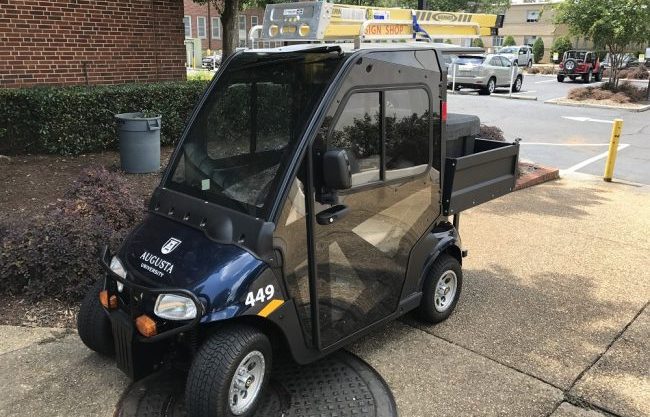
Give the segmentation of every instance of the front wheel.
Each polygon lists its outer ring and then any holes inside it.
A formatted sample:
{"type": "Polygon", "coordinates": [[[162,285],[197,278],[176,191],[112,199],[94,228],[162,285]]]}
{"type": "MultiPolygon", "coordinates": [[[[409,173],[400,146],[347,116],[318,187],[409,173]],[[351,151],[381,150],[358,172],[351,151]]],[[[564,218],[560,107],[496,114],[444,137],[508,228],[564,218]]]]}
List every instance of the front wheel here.
{"type": "Polygon", "coordinates": [[[86,346],[92,350],[103,355],[111,357],[114,355],[114,342],[110,320],[99,299],[100,292],[104,288],[102,279],[89,289],[81,304],[77,319],[77,326],[79,337],[86,346]]]}
{"type": "Polygon", "coordinates": [[[453,257],[447,254],[441,254],[434,263],[423,285],[423,297],[420,305],[418,311],[420,318],[431,323],[438,323],[447,319],[453,311],[460,297],[462,286],[462,270],[459,261],[453,257]]]}
{"type": "Polygon", "coordinates": [[[206,340],[197,353],[189,371],[185,393],[187,410],[190,417],[217,417],[252,416],[260,402],[264,390],[268,382],[272,364],[272,352],[270,343],[266,335],[252,327],[243,325],[221,328],[206,340]]]}
{"type": "Polygon", "coordinates": [[[591,69],[587,73],[582,76],[582,79],[584,83],[591,83],[591,81],[593,74],[593,73],[591,69]]]}

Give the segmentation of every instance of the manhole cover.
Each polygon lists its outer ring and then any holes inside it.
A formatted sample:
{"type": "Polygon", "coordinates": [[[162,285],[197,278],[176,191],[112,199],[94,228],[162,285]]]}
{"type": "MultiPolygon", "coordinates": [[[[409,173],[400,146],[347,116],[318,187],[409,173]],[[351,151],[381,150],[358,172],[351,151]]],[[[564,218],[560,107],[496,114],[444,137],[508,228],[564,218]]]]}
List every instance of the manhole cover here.
{"type": "MultiPolygon", "coordinates": [[[[342,351],[309,365],[301,366],[293,364],[276,366],[271,377],[269,387],[256,415],[260,417],[335,417],[353,416],[376,417],[397,417],[397,412],[393,396],[386,384],[373,368],[355,356],[345,351],[342,351]]],[[[115,415],[119,417],[185,417],[184,396],[186,373],[176,370],[169,370],[156,373],[132,385],[124,395],[115,415]]]]}

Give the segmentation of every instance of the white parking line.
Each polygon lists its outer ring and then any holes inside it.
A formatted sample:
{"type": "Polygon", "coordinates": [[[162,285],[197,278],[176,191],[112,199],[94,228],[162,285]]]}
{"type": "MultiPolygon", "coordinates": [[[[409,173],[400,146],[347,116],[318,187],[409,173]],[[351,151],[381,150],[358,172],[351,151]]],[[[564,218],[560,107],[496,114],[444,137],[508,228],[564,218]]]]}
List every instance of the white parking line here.
{"type": "Polygon", "coordinates": [[[562,118],[574,121],[587,122],[591,122],[602,123],[611,124],[614,122],[611,120],[595,119],[587,117],[579,117],[565,116],[561,116],[562,118]]]}
{"type": "MultiPolygon", "coordinates": [[[[578,170],[583,168],[588,165],[599,160],[606,158],[609,152],[604,152],[600,154],[579,163],[570,167],[563,171],[570,172],[574,172],[578,170]]],[[[619,144],[618,151],[620,151],[631,145],[628,144],[619,144]]]]}
{"type": "Polygon", "coordinates": [[[547,80],[535,82],[535,84],[546,83],[552,82],[556,82],[556,79],[550,79],[552,80],[547,80]]]}

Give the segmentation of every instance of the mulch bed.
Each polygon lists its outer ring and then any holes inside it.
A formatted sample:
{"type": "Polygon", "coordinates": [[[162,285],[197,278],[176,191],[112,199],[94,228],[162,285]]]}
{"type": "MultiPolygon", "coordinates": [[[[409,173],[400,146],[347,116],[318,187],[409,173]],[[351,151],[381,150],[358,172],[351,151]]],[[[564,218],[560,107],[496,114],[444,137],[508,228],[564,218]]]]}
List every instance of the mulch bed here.
{"type": "Polygon", "coordinates": [[[545,166],[530,162],[519,162],[519,169],[520,175],[516,183],[515,190],[519,190],[543,183],[544,182],[551,181],[559,178],[559,169],[545,166]]]}

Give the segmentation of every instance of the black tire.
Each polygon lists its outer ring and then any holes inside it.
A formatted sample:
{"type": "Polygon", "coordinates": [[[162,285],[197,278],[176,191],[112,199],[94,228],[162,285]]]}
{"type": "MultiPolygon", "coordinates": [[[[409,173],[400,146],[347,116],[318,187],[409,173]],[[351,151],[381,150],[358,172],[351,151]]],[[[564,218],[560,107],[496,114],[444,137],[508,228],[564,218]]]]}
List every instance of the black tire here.
{"type": "Polygon", "coordinates": [[[102,279],[89,289],[81,304],[78,315],[77,322],[77,327],[79,336],[84,344],[92,350],[102,355],[110,357],[114,356],[115,350],[111,324],[108,315],[102,306],[99,300],[99,293],[105,288],[102,279]]]}
{"type": "Polygon", "coordinates": [[[601,82],[603,78],[603,70],[599,70],[596,74],[594,79],[595,79],[596,82],[601,82]]]}
{"type": "Polygon", "coordinates": [[[590,69],[587,73],[582,76],[582,79],[583,83],[587,83],[587,84],[591,83],[591,82],[593,75],[593,71],[590,69]]]}
{"type": "Polygon", "coordinates": [[[557,81],[561,83],[564,82],[565,77],[563,76],[565,75],[562,75],[558,74],[557,77],[557,81]]]}
{"type": "Polygon", "coordinates": [[[462,270],[459,261],[455,258],[447,254],[440,254],[432,266],[423,284],[423,296],[418,311],[419,317],[423,320],[430,323],[438,323],[447,319],[452,313],[460,297],[462,286],[462,270]],[[456,289],[450,304],[446,305],[442,310],[436,307],[436,289],[440,280],[445,278],[448,272],[453,272],[456,280],[456,289]]]}
{"type": "Polygon", "coordinates": [[[532,68],[533,66],[533,61],[531,60],[529,60],[527,66],[528,68],[532,68]]]}
{"type": "Polygon", "coordinates": [[[479,90],[479,95],[491,95],[491,94],[496,88],[496,81],[493,77],[488,80],[487,86],[479,90]]]}
{"type": "Polygon", "coordinates": [[[515,93],[520,92],[522,87],[523,81],[523,79],[521,75],[518,75],[513,85],[512,86],[512,92],[515,93]]]}
{"type": "Polygon", "coordinates": [[[576,80],[576,76],[569,76],[569,77],[571,81],[575,81],[576,80]]]}
{"type": "Polygon", "coordinates": [[[229,393],[231,384],[238,368],[246,356],[254,352],[260,352],[264,359],[264,373],[261,385],[249,408],[237,416],[249,417],[253,415],[260,402],[268,382],[272,364],[272,351],[270,342],[265,335],[253,327],[242,325],[235,325],[219,329],[205,341],[197,353],[193,361],[188,375],[185,395],[186,405],[189,417],[231,417],[236,416],[231,409],[229,393]]]}

